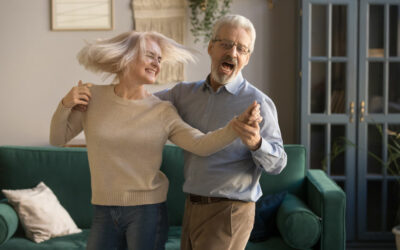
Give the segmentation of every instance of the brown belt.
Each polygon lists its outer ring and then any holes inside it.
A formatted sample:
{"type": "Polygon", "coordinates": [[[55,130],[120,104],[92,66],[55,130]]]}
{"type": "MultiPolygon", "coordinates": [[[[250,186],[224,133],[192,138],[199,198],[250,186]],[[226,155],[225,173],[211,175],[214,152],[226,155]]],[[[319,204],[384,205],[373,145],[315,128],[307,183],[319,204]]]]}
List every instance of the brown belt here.
{"type": "Polygon", "coordinates": [[[190,201],[191,202],[197,204],[207,204],[219,202],[224,201],[235,201],[237,200],[232,200],[227,198],[219,197],[208,197],[196,195],[190,194],[189,193],[188,197],[190,201]]]}

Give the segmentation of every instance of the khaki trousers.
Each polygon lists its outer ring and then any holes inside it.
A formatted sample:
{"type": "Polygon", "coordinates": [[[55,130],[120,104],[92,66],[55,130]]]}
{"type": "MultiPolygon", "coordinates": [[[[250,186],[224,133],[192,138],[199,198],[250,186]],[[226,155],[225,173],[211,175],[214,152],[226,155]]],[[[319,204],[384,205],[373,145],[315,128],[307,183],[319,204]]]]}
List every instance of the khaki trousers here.
{"type": "Polygon", "coordinates": [[[187,197],[185,205],[185,209],[182,229],[181,250],[244,250],[249,238],[254,223],[255,209],[255,202],[247,202],[227,200],[205,204],[199,204],[191,202],[187,197]]]}

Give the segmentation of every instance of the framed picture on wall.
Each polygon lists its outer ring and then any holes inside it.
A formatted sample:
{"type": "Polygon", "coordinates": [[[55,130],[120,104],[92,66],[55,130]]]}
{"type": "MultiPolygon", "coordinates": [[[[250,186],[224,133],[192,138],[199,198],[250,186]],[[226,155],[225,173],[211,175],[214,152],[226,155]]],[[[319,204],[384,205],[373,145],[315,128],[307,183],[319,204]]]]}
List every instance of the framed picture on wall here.
{"type": "Polygon", "coordinates": [[[51,29],[57,31],[95,30],[112,30],[114,27],[114,0],[51,0],[51,29]]]}

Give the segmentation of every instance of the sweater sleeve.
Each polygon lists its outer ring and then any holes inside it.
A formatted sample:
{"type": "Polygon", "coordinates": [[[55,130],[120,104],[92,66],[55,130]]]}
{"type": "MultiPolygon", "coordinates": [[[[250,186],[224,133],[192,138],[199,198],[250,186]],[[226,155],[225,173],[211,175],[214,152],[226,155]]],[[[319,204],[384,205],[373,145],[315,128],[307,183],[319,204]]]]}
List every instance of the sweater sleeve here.
{"type": "Polygon", "coordinates": [[[224,127],[205,134],[199,130],[192,127],[183,121],[172,104],[168,103],[167,107],[163,113],[164,117],[164,121],[166,121],[166,127],[168,135],[168,139],[185,150],[201,156],[208,156],[221,150],[234,141],[238,136],[232,127],[232,120],[224,127]]]}
{"type": "Polygon", "coordinates": [[[82,121],[83,113],[78,111],[73,111],[72,108],[67,108],[63,106],[62,102],[60,102],[53,116],[51,121],[50,132],[50,144],[54,146],[63,146],[69,141],[77,135],[83,130],[82,121]]]}

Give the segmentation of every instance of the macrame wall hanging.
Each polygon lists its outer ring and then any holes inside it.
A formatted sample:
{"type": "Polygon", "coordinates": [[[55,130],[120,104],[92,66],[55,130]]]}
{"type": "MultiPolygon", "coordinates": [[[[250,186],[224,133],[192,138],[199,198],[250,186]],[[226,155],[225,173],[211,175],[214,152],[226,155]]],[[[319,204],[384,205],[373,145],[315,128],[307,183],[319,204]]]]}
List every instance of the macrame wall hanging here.
{"type": "MultiPolygon", "coordinates": [[[[173,39],[179,43],[183,44],[185,35],[186,9],[185,0],[132,0],[134,22],[135,24],[135,30],[140,31],[156,31],[161,33],[168,37],[173,39]]],[[[177,82],[184,80],[184,69],[183,64],[167,65],[163,65],[157,81],[158,84],[177,82]]]]}

